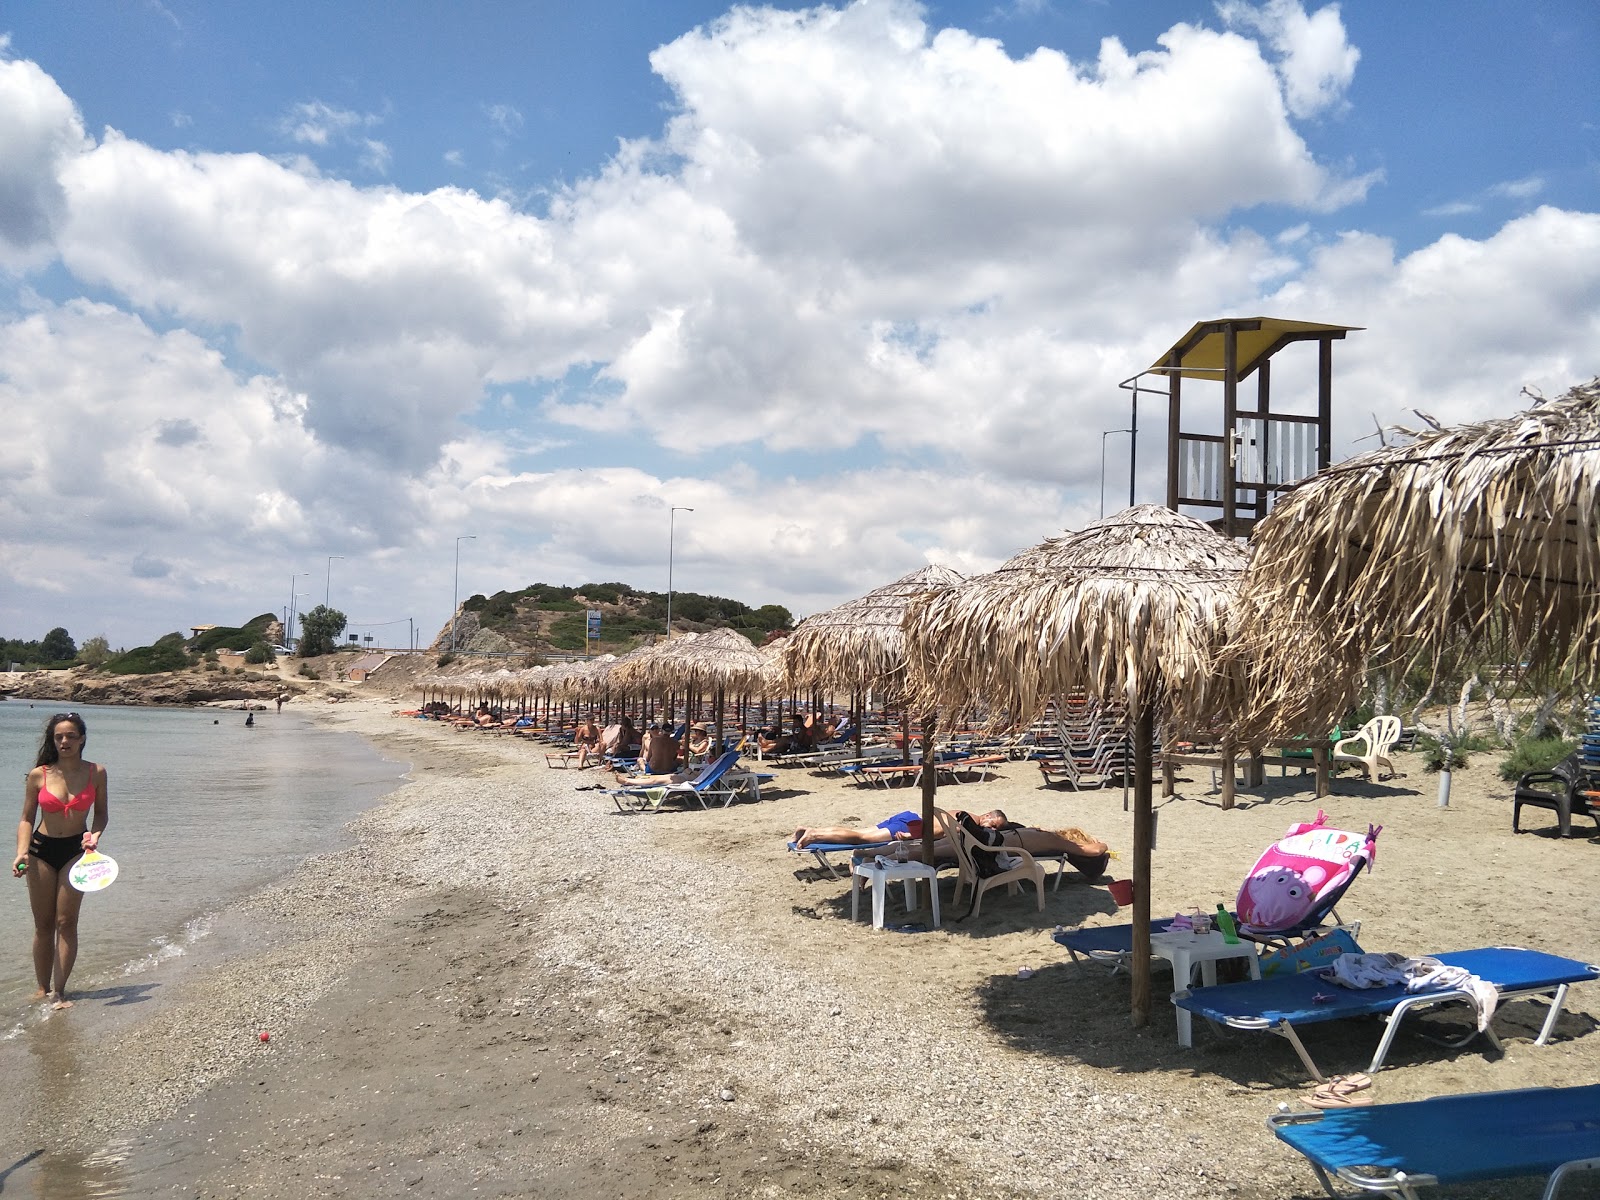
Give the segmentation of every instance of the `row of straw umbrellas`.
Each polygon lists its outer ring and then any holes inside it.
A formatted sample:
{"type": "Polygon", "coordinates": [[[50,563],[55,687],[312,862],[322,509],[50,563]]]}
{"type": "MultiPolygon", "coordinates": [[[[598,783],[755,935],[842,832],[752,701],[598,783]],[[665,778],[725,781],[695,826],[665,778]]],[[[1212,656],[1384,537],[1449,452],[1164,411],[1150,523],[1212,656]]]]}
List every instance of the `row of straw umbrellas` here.
{"type": "MultiPolygon", "coordinates": [[[[938,712],[986,711],[994,722],[1027,723],[1072,691],[1125,701],[1133,728],[1135,805],[1132,1022],[1143,1026],[1150,1017],[1150,881],[1156,720],[1169,730],[1225,727],[1243,745],[1325,731],[1349,711],[1370,672],[1440,665],[1451,654],[1485,655],[1594,682],[1600,662],[1600,385],[1598,379],[1508,418],[1429,430],[1325,470],[1287,492],[1244,547],[1189,516],[1140,505],[1023,551],[991,573],[964,580],[944,567],[928,567],[801,623],[782,651],[790,685],[888,693],[922,715],[924,756],[935,749],[938,712]]],[[[931,856],[935,773],[922,775],[925,854],[931,856]]]]}
{"type": "MultiPolygon", "coordinates": [[[[1286,493],[1244,546],[1190,517],[1154,505],[1137,506],[1021,551],[993,572],[967,579],[944,566],[929,566],[802,622],[777,651],[759,652],[731,631],[686,635],[608,662],[533,669],[518,684],[581,700],[619,689],[641,693],[696,687],[716,692],[719,729],[725,693],[778,694],[807,690],[886,697],[920,717],[924,757],[936,749],[939,714],[983,712],[993,724],[1029,724],[1054,700],[1077,691],[1124,701],[1133,730],[1134,800],[1133,1023],[1150,1018],[1150,895],[1155,731],[1225,728],[1239,745],[1323,732],[1349,711],[1370,673],[1440,663],[1451,653],[1484,654],[1594,681],[1600,657],[1600,389],[1599,379],[1512,417],[1423,432],[1325,470],[1286,493]]],[[[934,772],[921,773],[926,855],[932,856],[934,772]]]]}
{"type": "Polygon", "coordinates": [[[638,648],[625,656],[605,655],[577,662],[549,664],[518,670],[476,671],[425,676],[416,684],[425,694],[462,701],[488,700],[596,705],[610,698],[688,693],[713,695],[719,740],[727,694],[781,698],[785,683],[778,647],[757,649],[746,637],[728,628],[692,633],[638,648]]]}

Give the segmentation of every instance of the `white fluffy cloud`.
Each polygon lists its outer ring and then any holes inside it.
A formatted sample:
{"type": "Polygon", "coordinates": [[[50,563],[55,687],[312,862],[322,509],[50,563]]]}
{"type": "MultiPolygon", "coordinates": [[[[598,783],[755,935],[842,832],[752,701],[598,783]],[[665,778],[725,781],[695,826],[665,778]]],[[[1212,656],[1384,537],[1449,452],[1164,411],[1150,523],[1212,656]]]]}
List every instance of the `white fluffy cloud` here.
{"type": "Polygon", "coordinates": [[[60,177],[63,167],[87,146],[80,116],[68,97],[35,63],[5,60],[6,42],[0,38],[0,268],[22,269],[42,264],[53,255],[53,239],[67,208],[67,197],[60,177]]]}
{"type": "MultiPolygon", "coordinates": [[[[461,593],[588,577],[664,587],[668,507],[692,506],[675,539],[678,586],[811,611],[931,560],[977,570],[1098,511],[1103,431],[1125,425],[1127,396],[1116,388],[1199,318],[1266,313],[1366,326],[1338,349],[1339,448],[1367,431],[1369,408],[1388,422],[1419,406],[1450,420],[1505,408],[1525,382],[1555,390],[1591,373],[1600,300],[1600,215],[1539,208],[1479,242],[1451,236],[1408,255],[1356,228],[1328,242],[1305,222],[1360,197],[1373,181],[1316,161],[1295,122],[1339,110],[1358,62],[1335,7],[1221,5],[1224,29],[1177,24],[1148,49],[1107,40],[1091,62],[1044,48],[1015,59],[995,40],[931,26],[910,0],[865,0],[841,9],[739,9],[660,48],[650,60],[678,102],[657,138],[635,142],[535,213],[464,190],[364,186],[266,155],[161,151],[111,130],[90,140],[68,96],[34,63],[0,60],[0,264],[22,282],[0,325],[0,393],[12,433],[3,446],[7,630],[26,634],[41,605],[77,632],[133,642],[191,619],[236,619],[280,605],[285,561],[307,569],[336,553],[343,606],[355,618],[419,617],[428,637],[448,612],[456,535],[478,536],[463,553],[461,593]],[[27,274],[54,259],[95,298],[49,302],[26,293],[27,274]],[[92,628],[108,586],[136,605],[125,628],[92,628]],[[532,428],[497,433],[515,391],[540,418],[532,428]]],[[[369,137],[373,121],[322,106],[298,113],[301,139],[369,137]]],[[[1141,488],[1159,495],[1161,413],[1141,409],[1141,488]]],[[[1126,479],[1126,440],[1112,443],[1111,477],[1126,479]]],[[[484,112],[508,130],[516,110],[503,103],[484,112]]]]}

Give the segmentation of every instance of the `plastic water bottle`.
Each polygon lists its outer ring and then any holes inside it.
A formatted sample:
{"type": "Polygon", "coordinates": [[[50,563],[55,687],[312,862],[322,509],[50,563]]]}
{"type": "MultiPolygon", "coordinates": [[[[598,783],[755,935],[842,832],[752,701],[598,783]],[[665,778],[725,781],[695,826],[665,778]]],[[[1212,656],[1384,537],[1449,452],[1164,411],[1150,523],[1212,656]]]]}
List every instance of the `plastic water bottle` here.
{"type": "Polygon", "coordinates": [[[1240,941],[1234,919],[1220,901],[1217,906],[1215,921],[1217,928],[1221,931],[1225,944],[1236,944],[1240,941]]]}

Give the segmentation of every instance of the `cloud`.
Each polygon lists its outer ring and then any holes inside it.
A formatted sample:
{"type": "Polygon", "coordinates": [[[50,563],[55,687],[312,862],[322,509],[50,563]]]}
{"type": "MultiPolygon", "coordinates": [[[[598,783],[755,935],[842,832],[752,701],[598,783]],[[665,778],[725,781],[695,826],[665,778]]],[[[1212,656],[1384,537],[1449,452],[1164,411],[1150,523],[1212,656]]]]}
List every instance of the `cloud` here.
{"type": "Polygon", "coordinates": [[[383,141],[366,136],[364,132],[384,123],[384,116],[338,108],[317,100],[294,104],[278,121],[279,133],[297,144],[323,149],[341,146],[349,147],[356,152],[356,161],[363,170],[379,176],[387,175],[392,159],[391,151],[383,141]]]}
{"type": "Polygon", "coordinates": [[[34,63],[4,59],[10,39],[0,43],[0,267],[21,270],[42,265],[52,257],[53,241],[66,213],[67,199],[61,180],[63,169],[89,146],[78,111],[59,86],[34,63]]]}
{"type": "Polygon", "coordinates": [[[279,131],[294,142],[320,147],[325,147],[347,139],[361,130],[381,123],[378,117],[338,108],[316,100],[294,104],[279,122],[279,131]]]}
{"type": "Polygon", "coordinates": [[[1271,0],[1257,7],[1241,0],[1222,0],[1215,9],[1227,25],[1264,34],[1280,57],[1278,67],[1290,113],[1302,119],[1327,111],[1339,111],[1346,107],[1345,95],[1353,79],[1361,53],[1348,43],[1337,4],[1329,4],[1309,15],[1297,0],[1271,0]]]}
{"type": "Polygon", "coordinates": [[[492,127],[500,134],[507,137],[514,136],[520,133],[523,127],[523,116],[515,106],[503,103],[485,105],[484,111],[492,127]]]}
{"type": "MultiPolygon", "coordinates": [[[[346,612],[374,620],[447,616],[455,535],[478,535],[463,558],[462,593],[605,577],[664,587],[667,509],[694,506],[674,539],[678,586],[813,611],[933,560],[976,571],[1098,512],[1103,431],[1126,427],[1129,397],[1116,384],[1150,363],[1197,319],[1262,312],[1365,327],[1336,348],[1337,448],[1415,406],[1464,417],[1511,405],[1524,382],[1555,392],[1593,374],[1600,261],[1594,215],[1540,207],[1478,240],[1451,236],[1409,254],[1355,226],[1336,236],[1313,217],[1359,198],[1372,183],[1317,160],[1295,123],[1341,104],[1355,61],[1333,7],[1227,9],[1232,29],[1176,25],[1143,49],[1109,39],[1082,62],[1048,48],[1013,58],[998,41],[928,24],[924,8],[892,0],[836,8],[738,9],[661,47],[651,59],[675,104],[658,136],[624,143],[602,170],[548,193],[537,210],[461,189],[361,185],[303,159],[159,150],[112,130],[91,141],[69,99],[32,63],[0,63],[0,256],[18,272],[50,265],[94,300],[21,298],[0,314],[0,406],[15,416],[0,447],[0,525],[25,532],[7,551],[0,615],[20,632],[41,608],[102,628],[90,599],[112,591],[157,625],[244,618],[281,604],[283,564],[347,555],[346,612]],[[63,543],[82,548],[63,573],[47,568],[63,543]],[[39,464],[73,461],[71,479],[39,464]]],[[[283,129],[297,146],[380,155],[376,119],[310,102],[283,129]]],[[[1162,492],[1162,405],[1141,406],[1140,495],[1162,492]]],[[[1304,367],[1274,365],[1274,394],[1304,396],[1304,367]]],[[[1127,478],[1127,438],[1110,441],[1111,493],[1127,478]]],[[[1502,200],[1534,197],[1533,179],[1510,183],[1502,200]]],[[[141,632],[113,626],[106,636],[135,645],[141,632]]]]}
{"type": "Polygon", "coordinates": [[[1490,195],[1517,200],[1529,200],[1540,194],[1544,190],[1545,182],[1541,177],[1533,176],[1521,179],[1501,182],[1493,185],[1488,189],[1490,195]]]}

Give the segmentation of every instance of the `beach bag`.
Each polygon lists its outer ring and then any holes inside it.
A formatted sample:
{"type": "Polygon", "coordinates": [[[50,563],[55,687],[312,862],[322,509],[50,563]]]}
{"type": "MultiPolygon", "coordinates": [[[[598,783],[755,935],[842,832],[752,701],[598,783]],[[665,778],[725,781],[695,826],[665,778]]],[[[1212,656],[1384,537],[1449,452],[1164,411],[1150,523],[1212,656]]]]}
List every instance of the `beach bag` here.
{"type": "Polygon", "coordinates": [[[1263,978],[1329,968],[1340,955],[1364,953],[1350,932],[1342,928],[1335,928],[1324,934],[1311,936],[1300,944],[1267,951],[1259,954],[1259,966],[1263,978]]]}
{"type": "MultiPolygon", "coordinates": [[[[1004,843],[1003,831],[988,828],[980,824],[965,811],[954,813],[957,824],[979,845],[971,847],[970,854],[974,870],[981,880],[1003,873],[1007,868],[1001,860],[1010,856],[1000,849],[986,850],[984,846],[1001,847],[1004,843]]],[[[970,917],[976,906],[978,897],[978,889],[974,885],[972,899],[967,912],[956,920],[963,921],[970,917]]]]}
{"type": "MultiPolygon", "coordinates": [[[[981,825],[969,814],[963,811],[955,814],[957,822],[968,835],[982,846],[1000,846],[1004,844],[1003,832],[981,825]]],[[[1001,873],[1007,869],[1001,862],[1001,852],[974,848],[971,853],[974,869],[980,878],[987,878],[1001,873]]]]}

